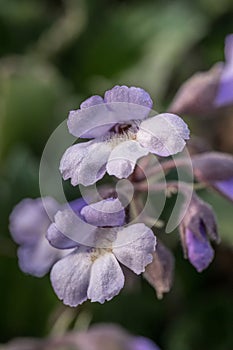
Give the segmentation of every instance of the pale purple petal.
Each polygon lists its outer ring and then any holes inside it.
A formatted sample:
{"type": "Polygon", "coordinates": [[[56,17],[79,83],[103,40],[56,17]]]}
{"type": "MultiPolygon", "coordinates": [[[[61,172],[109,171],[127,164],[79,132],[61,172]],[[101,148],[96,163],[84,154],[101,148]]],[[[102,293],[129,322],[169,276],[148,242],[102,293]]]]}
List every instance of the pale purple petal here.
{"type": "MultiPolygon", "coordinates": [[[[35,244],[42,235],[45,236],[47,229],[51,222],[46,212],[42,202],[41,198],[33,199],[28,198],[23,200],[18,204],[14,208],[10,216],[10,222],[9,229],[14,240],[19,244],[35,244]]],[[[61,206],[53,198],[47,197],[42,199],[50,213],[55,213],[61,206]]]]}
{"type": "Polygon", "coordinates": [[[24,272],[37,277],[41,277],[45,275],[49,271],[53,265],[61,256],[61,252],[57,249],[53,248],[43,236],[40,240],[36,245],[29,246],[31,245],[24,245],[18,248],[17,252],[18,256],[20,269],[24,272]]]}
{"type": "Polygon", "coordinates": [[[112,102],[125,102],[132,103],[144,106],[150,108],[152,108],[153,104],[153,100],[152,102],[150,95],[144,90],[140,88],[135,87],[119,86],[115,86],[110,90],[106,91],[104,97],[105,102],[109,103],[112,102]]]}
{"type": "MultiPolygon", "coordinates": [[[[62,245],[62,239],[64,235],[69,240],[64,240],[65,243],[71,247],[73,246],[73,242],[78,242],[75,244],[79,245],[90,246],[94,246],[95,240],[95,235],[97,228],[94,226],[87,223],[70,209],[65,209],[65,210],[57,212],[54,218],[54,223],[58,232],[54,232],[54,239],[53,244],[55,245],[61,243],[62,245]],[[60,235],[62,232],[63,236],[60,235]]],[[[63,247],[66,248],[66,246],[63,247]]]]}
{"type": "Polygon", "coordinates": [[[81,104],[81,109],[70,111],[68,119],[68,128],[70,133],[77,137],[86,138],[98,138],[105,135],[116,123],[123,123],[132,120],[141,120],[148,116],[153,103],[148,93],[141,88],[121,86],[116,86],[112,89],[105,92],[104,102],[100,96],[93,96],[81,104]]]}
{"type": "MultiPolygon", "coordinates": [[[[78,246],[78,243],[69,238],[57,229],[56,223],[52,223],[49,227],[47,231],[46,236],[47,239],[52,246],[59,249],[68,249],[73,248],[78,246]]],[[[81,218],[80,212],[83,207],[88,204],[82,199],[84,198],[81,198],[74,200],[71,202],[69,202],[65,205],[63,205],[64,209],[64,211],[67,207],[67,205],[73,210],[75,214],[79,216],[81,218]]]]}
{"type": "Polygon", "coordinates": [[[97,226],[122,226],[125,221],[125,212],[123,207],[121,203],[118,198],[114,199],[110,197],[109,199],[103,200],[86,206],[81,210],[81,214],[88,223],[97,226]]]}
{"type": "Polygon", "coordinates": [[[92,264],[91,254],[89,248],[82,247],[74,251],[57,262],[53,267],[51,273],[51,281],[53,288],[59,299],[63,300],[64,304],[74,307],[78,305],[83,303],[87,298],[87,291],[90,277],[90,273],[92,264]]]}
{"type": "Polygon", "coordinates": [[[223,69],[220,80],[219,85],[218,91],[216,96],[215,103],[216,106],[219,107],[231,104],[233,104],[233,34],[226,36],[225,47],[225,49],[226,63],[223,69]]]}
{"type": "Polygon", "coordinates": [[[60,166],[59,168],[61,173],[64,180],[71,178],[71,182],[74,186],[78,184],[78,174],[80,166],[80,164],[84,157],[86,156],[90,149],[93,143],[93,141],[88,141],[90,142],[85,142],[79,143],[69,147],[65,152],[60,162],[60,166]]]}
{"type": "Polygon", "coordinates": [[[49,227],[47,232],[46,237],[51,246],[52,246],[58,249],[67,249],[74,248],[78,246],[78,243],[69,238],[58,230],[55,223],[52,223],[49,227]]]}
{"type": "Polygon", "coordinates": [[[133,337],[131,341],[129,341],[127,350],[159,350],[159,349],[150,339],[143,337],[133,337]]]}
{"type": "Polygon", "coordinates": [[[139,130],[137,134],[137,139],[140,144],[151,152],[161,156],[167,156],[175,154],[182,151],[186,144],[185,140],[189,139],[189,130],[185,122],[181,118],[174,114],[164,113],[148,119],[144,120],[140,125],[139,130]]]}
{"type": "Polygon", "coordinates": [[[156,239],[151,229],[144,225],[140,223],[141,224],[136,224],[126,227],[122,230],[117,233],[117,238],[113,244],[113,252],[116,257],[122,264],[126,266],[130,269],[137,274],[144,272],[147,265],[152,262],[153,258],[152,254],[155,250],[156,243],[156,239]]]}
{"type": "Polygon", "coordinates": [[[91,141],[89,142],[79,143],[79,144],[72,146],[66,151],[61,160],[60,166],[60,170],[64,180],[71,178],[71,183],[74,187],[79,184],[86,186],[93,184],[103,177],[106,172],[106,166],[107,160],[111,151],[111,148],[109,144],[104,142],[95,142],[91,141]]]}
{"type": "Polygon", "coordinates": [[[80,108],[81,109],[83,109],[91,107],[99,104],[103,104],[104,102],[103,98],[101,96],[97,95],[94,95],[92,96],[81,103],[80,108]]]}
{"type": "Polygon", "coordinates": [[[107,300],[111,300],[114,296],[118,295],[120,291],[124,285],[124,276],[119,264],[113,254],[107,252],[102,255],[98,256],[94,262],[91,270],[91,274],[90,281],[87,293],[89,299],[93,302],[98,302],[102,304],[107,300]]]}
{"type": "Polygon", "coordinates": [[[200,232],[201,236],[198,236],[190,230],[186,229],[185,235],[187,250],[188,259],[198,272],[200,272],[207,268],[213,259],[214,255],[214,251],[210,243],[204,228],[202,225],[200,228],[200,232]]]}
{"type": "Polygon", "coordinates": [[[86,205],[87,205],[86,201],[81,197],[82,198],[79,198],[67,203],[76,214],[80,214],[81,209],[86,205]]]}
{"type": "Polygon", "coordinates": [[[233,201],[233,178],[231,178],[231,179],[223,181],[219,181],[213,182],[213,186],[220,192],[225,196],[228,198],[233,201]]]}
{"type": "Polygon", "coordinates": [[[233,34],[231,34],[227,36],[225,40],[225,54],[226,62],[230,64],[231,63],[233,63],[233,34]]]}
{"type": "Polygon", "coordinates": [[[142,157],[148,154],[148,150],[142,146],[136,141],[129,140],[121,143],[116,146],[111,153],[106,167],[107,171],[109,175],[114,175],[119,178],[127,178],[134,170],[137,160],[142,157]]]}

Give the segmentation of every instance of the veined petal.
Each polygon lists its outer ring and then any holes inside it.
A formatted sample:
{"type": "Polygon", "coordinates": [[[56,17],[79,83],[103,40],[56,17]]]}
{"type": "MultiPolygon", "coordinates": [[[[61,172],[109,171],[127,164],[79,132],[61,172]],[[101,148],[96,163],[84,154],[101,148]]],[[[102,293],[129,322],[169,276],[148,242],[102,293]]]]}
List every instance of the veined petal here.
{"type": "Polygon", "coordinates": [[[106,171],[105,165],[107,162],[108,157],[111,151],[111,148],[109,144],[104,142],[95,142],[91,141],[89,142],[80,143],[69,148],[67,150],[64,154],[61,160],[60,166],[60,170],[64,179],[65,180],[71,177],[71,183],[74,187],[79,184],[86,186],[93,184],[97,181],[103,177],[106,171]]]}
{"type": "Polygon", "coordinates": [[[37,277],[42,277],[50,270],[53,265],[61,256],[61,251],[52,247],[43,236],[38,243],[32,246],[28,245],[23,245],[19,247],[17,252],[18,256],[20,269],[24,272],[37,277]]]}
{"type": "Polygon", "coordinates": [[[103,200],[86,206],[81,210],[81,214],[88,223],[97,226],[122,226],[125,221],[125,212],[123,207],[121,203],[118,198],[114,199],[110,197],[109,199],[103,200]]]}
{"type": "Polygon", "coordinates": [[[89,151],[90,148],[93,143],[93,141],[88,141],[90,142],[84,142],[76,144],[68,148],[65,152],[60,162],[60,166],[59,169],[61,173],[64,180],[71,178],[71,182],[74,186],[78,184],[78,175],[80,164],[83,159],[89,151]]]}
{"type": "Polygon", "coordinates": [[[147,265],[152,262],[153,258],[152,254],[155,250],[156,243],[156,239],[151,229],[141,223],[128,226],[119,231],[116,239],[113,243],[113,252],[116,257],[122,264],[126,266],[130,269],[137,274],[144,272],[147,265]]]}
{"type": "Polygon", "coordinates": [[[59,299],[63,300],[64,304],[74,307],[78,305],[83,303],[87,298],[87,290],[88,288],[92,263],[90,248],[82,247],[75,250],[71,253],[60,260],[53,266],[51,273],[51,281],[53,288],[59,299]]]}
{"type": "Polygon", "coordinates": [[[110,155],[106,168],[109,175],[114,175],[119,178],[127,178],[134,170],[137,160],[142,157],[148,154],[148,150],[140,145],[137,141],[130,140],[121,143],[114,148],[110,155]]]}
{"type": "Polygon", "coordinates": [[[112,102],[125,102],[132,103],[144,106],[150,108],[152,108],[153,104],[153,101],[152,101],[150,96],[146,91],[141,88],[134,87],[120,86],[115,86],[110,90],[106,91],[104,97],[105,102],[109,103],[112,102]]]}
{"type": "Polygon", "coordinates": [[[137,134],[137,139],[140,144],[151,152],[157,154],[161,156],[167,156],[175,154],[183,150],[186,143],[185,140],[189,139],[189,130],[185,122],[181,118],[174,114],[164,113],[148,119],[144,120],[140,125],[139,130],[137,134]]]}
{"type": "Polygon", "coordinates": [[[98,256],[94,262],[91,270],[91,274],[90,281],[87,293],[89,299],[93,302],[98,302],[102,304],[106,301],[110,300],[120,292],[123,287],[124,283],[124,276],[119,264],[113,254],[107,252],[102,255],[98,256]]]}

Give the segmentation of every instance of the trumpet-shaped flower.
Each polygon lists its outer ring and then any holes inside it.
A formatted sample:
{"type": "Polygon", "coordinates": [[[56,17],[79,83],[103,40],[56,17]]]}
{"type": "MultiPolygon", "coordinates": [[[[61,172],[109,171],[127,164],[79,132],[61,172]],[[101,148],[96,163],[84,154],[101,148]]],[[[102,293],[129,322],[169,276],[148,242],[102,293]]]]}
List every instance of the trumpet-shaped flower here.
{"type": "Polygon", "coordinates": [[[124,209],[118,199],[110,198],[84,207],[79,213],[84,221],[81,225],[79,218],[70,210],[59,211],[55,216],[55,221],[48,230],[47,238],[52,245],[60,249],[69,247],[73,250],[53,266],[51,273],[51,281],[56,294],[66,304],[72,306],[76,306],[88,299],[102,303],[111,299],[120,292],[124,284],[124,276],[120,264],[121,263],[137,274],[144,272],[147,265],[152,262],[152,254],[155,249],[156,239],[151,229],[140,223],[129,225],[125,225],[125,214],[124,209]],[[80,229],[82,236],[90,238],[85,245],[80,243],[80,229]],[[92,231],[88,231],[88,227],[92,227],[92,231]]]}
{"type": "Polygon", "coordinates": [[[68,120],[68,124],[69,132],[77,137],[93,139],[90,141],[76,144],[68,148],[61,159],[60,166],[60,170],[62,175],[65,180],[70,178],[72,185],[82,184],[86,186],[93,184],[104,176],[106,172],[119,178],[127,178],[134,170],[137,160],[150,152],[160,156],[168,156],[181,152],[185,145],[185,140],[189,139],[189,131],[187,126],[181,118],[176,115],[167,113],[159,114],[150,118],[148,117],[152,107],[152,101],[148,93],[141,88],[122,86],[115,86],[110,90],[105,92],[104,98],[97,96],[92,96],[81,104],[80,109],[70,112],[68,120]]]}

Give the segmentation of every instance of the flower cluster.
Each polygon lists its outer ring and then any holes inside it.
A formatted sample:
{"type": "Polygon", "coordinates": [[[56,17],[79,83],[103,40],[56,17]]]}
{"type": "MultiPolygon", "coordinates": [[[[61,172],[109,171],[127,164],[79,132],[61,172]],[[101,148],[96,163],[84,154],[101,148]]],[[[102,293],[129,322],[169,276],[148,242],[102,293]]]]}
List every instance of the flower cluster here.
{"type": "MultiPolygon", "coordinates": [[[[121,179],[130,177],[136,190],[132,203],[124,205],[114,188],[100,200],[89,198],[88,202],[81,198],[67,204],[59,204],[51,197],[24,200],[15,207],[10,217],[10,231],[14,240],[20,245],[18,251],[19,265],[24,272],[40,277],[51,270],[51,282],[56,295],[66,304],[74,307],[89,299],[93,302],[103,303],[111,299],[120,292],[124,285],[125,277],[122,264],[138,275],[144,273],[144,277],[155,287],[159,298],[172,287],[174,260],[171,252],[159,241],[156,250],[156,238],[148,223],[151,218],[141,215],[138,222],[137,212],[140,206],[140,197],[147,185],[144,173],[145,169],[150,166],[150,156],[155,155],[163,159],[161,166],[150,169],[150,176],[157,175],[162,170],[167,171],[174,168],[176,163],[164,158],[182,151],[189,137],[189,130],[186,124],[179,116],[169,113],[153,114],[152,101],[148,93],[141,88],[122,86],[117,86],[105,92],[104,99],[100,96],[92,96],[81,104],[80,109],[70,112],[68,119],[68,129],[71,134],[81,139],[88,139],[70,146],[64,153],[60,162],[60,171],[64,180],[70,179],[73,186],[80,184],[87,186],[94,184],[108,174],[121,179]],[[146,161],[139,161],[142,168],[138,170],[137,161],[143,157],[146,161]]],[[[181,240],[185,256],[199,272],[206,268],[213,259],[214,251],[208,239],[219,241],[215,217],[210,206],[193,193],[180,225],[181,240]]],[[[197,180],[211,186],[232,199],[233,160],[231,156],[213,153],[193,155],[192,162],[195,176],[197,180]],[[220,164],[221,170],[214,171],[220,164]]],[[[165,185],[166,190],[179,188],[178,183],[174,181],[165,185]]],[[[183,184],[180,188],[188,188],[192,188],[187,184],[183,184]]]]}

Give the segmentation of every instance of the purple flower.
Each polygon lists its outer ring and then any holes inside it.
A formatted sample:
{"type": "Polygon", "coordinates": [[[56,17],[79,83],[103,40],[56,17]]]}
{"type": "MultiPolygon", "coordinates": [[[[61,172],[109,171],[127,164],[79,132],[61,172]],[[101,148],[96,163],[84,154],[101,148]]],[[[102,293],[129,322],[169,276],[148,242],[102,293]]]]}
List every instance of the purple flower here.
{"type": "MultiPolygon", "coordinates": [[[[44,276],[49,270],[56,260],[57,261],[61,256],[61,252],[50,245],[45,237],[46,232],[51,222],[44,208],[42,200],[39,198],[37,199],[24,199],[14,208],[10,216],[10,224],[9,228],[14,241],[19,244],[18,253],[19,265],[22,271],[29,274],[39,277],[44,276]]],[[[55,200],[49,197],[43,199],[46,204],[47,208],[49,208],[50,212],[55,214],[61,207],[55,200]]]]}
{"type": "Polygon", "coordinates": [[[118,199],[108,199],[84,207],[80,212],[81,217],[86,221],[82,223],[76,215],[70,210],[59,211],[55,216],[55,221],[48,230],[47,238],[53,246],[62,249],[61,240],[61,234],[67,238],[64,242],[64,248],[71,247],[72,251],[53,266],[51,273],[51,281],[56,294],[66,304],[72,306],[76,306],[89,299],[93,302],[97,301],[101,303],[111,299],[120,292],[124,284],[124,276],[119,263],[121,263],[137,274],[142,273],[147,265],[152,261],[152,254],[155,249],[156,240],[152,231],[143,224],[126,225],[124,209],[118,199]],[[87,244],[80,244],[80,231],[87,243],[87,244]],[[91,226],[92,230],[88,230],[91,226]]]}
{"type": "MultiPolygon", "coordinates": [[[[10,216],[10,223],[9,228],[14,241],[19,244],[18,253],[19,265],[22,271],[37,277],[42,277],[49,271],[53,264],[65,254],[65,251],[58,250],[50,245],[46,238],[47,229],[51,225],[51,221],[46,211],[46,208],[52,217],[58,210],[63,208],[63,206],[56,202],[53,198],[46,197],[44,198],[30,199],[28,198],[21,201],[13,210],[10,216]]],[[[77,211],[81,209],[85,203],[82,199],[79,199],[70,203],[71,208],[75,211],[77,211]]]]}
{"type": "Polygon", "coordinates": [[[189,131],[187,126],[182,119],[175,115],[167,113],[157,115],[151,118],[147,118],[152,108],[152,101],[148,93],[140,88],[121,86],[116,86],[110,90],[105,92],[104,98],[97,96],[93,96],[83,102],[78,110],[70,112],[68,120],[68,126],[70,133],[77,137],[93,139],[91,141],[76,144],[68,148],[61,159],[60,170],[62,175],[65,180],[71,178],[72,185],[82,184],[86,186],[93,184],[104,176],[106,172],[110,175],[114,175],[119,178],[127,178],[134,170],[137,160],[150,152],[162,156],[168,156],[176,153],[182,151],[185,145],[185,140],[189,139],[189,131]]]}
{"type": "Polygon", "coordinates": [[[228,199],[233,201],[233,156],[229,154],[217,152],[205,152],[207,153],[200,154],[193,157],[192,160],[195,177],[200,181],[205,183],[213,188],[228,199]]]}
{"type": "Polygon", "coordinates": [[[122,328],[113,324],[99,324],[93,326],[86,331],[76,332],[69,332],[63,335],[50,337],[46,339],[22,338],[15,339],[4,345],[4,350],[27,350],[50,349],[48,350],[64,349],[91,350],[108,350],[112,349],[123,350],[160,350],[150,339],[143,337],[131,335],[122,328]]]}
{"type": "Polygon", "coordinates": [[[214,251],[209,241],[211,239],[219,242],[219,237],[217,231],[217,227],[215,218],[212,209],[208,204],[204,202],[194,194],[189,207],[180,225],[180,230],[181,240],[184,252],[185,257],[187,257],[192,265],[195,267],[198,272],[200,272],[207,268],[213,259],[214,255],[214,251]]]}
{"type": "Polygon", "coordinates": [[[233,34],[226,36],[225,43],[225,54],[226,62],[223,68],[221,75],[217,93],[215,100],[215,106],[220,107],[228,105],[233,104],[233,34]]]}

